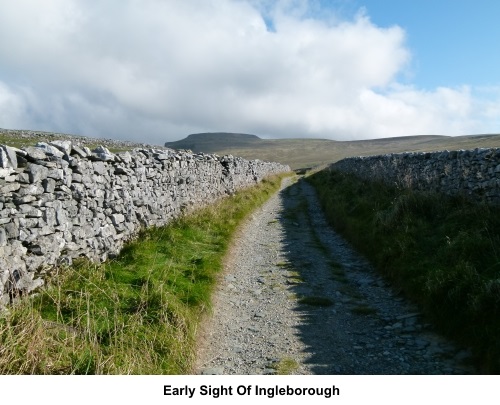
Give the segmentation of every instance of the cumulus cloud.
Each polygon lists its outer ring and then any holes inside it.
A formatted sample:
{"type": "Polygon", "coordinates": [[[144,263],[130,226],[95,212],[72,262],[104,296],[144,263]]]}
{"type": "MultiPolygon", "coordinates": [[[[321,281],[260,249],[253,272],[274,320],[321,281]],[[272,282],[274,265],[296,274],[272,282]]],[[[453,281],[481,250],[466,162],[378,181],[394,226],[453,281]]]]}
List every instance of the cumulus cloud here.
{"type": "Polygon", "coordinates": [[[398,77],[408,66],[411,56],[405,44],[405,32],[399,27],[379,28],[362,12],[348,21],[332,13],[320,15],[317,2],[302,0],[196,0],[184,2],[169,0],[46,0],[42,2],[34,0],[0,1],[0,127],[33,128],[161,143],[183,137],[192,132],[211,131],[247,132],[276,137],[314,137],[349,139],[431,133],[455,134],[485,131],[494,119],[500,91],[493,92],[488,101],[479,102],[470,88],[423,90],[398,83],[398,77]]]}

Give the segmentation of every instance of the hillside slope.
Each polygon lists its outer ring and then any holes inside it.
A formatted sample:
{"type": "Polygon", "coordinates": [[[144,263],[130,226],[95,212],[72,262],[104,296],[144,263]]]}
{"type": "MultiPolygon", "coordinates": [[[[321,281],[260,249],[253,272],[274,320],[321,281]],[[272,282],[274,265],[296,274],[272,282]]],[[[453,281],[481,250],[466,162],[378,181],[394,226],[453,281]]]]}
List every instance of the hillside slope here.
{"type": "Polygon", "coordinates": [[[304,138],[290,139],[262,139],[254,135],[230,133],[202,133],[190,135],[185,139],[174,142],[167,142],[164,146],[175,149],[189,149],[195,152],[215,153],[220,155],[229,154],[240,156],[247,159],[259,159],[269,161],[275,161],[289,165],[294,169],[331,163],[350,156],[362,156],[410,151],[426,151],[472,149],[479,147],[500,147],[500,135],[471,135],[456,137],[433,135],[425,135],[355,141],[339,141],[323,139],[308,139],[304,138]]]}

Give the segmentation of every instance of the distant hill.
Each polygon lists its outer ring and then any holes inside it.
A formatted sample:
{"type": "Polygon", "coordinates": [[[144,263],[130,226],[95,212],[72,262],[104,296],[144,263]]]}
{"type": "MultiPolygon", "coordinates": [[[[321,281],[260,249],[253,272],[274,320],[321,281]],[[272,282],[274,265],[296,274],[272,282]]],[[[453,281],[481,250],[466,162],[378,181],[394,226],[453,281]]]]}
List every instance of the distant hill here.
{"type": "Polygon", "coordinates": [[[186,138],[178,141],[165,143],[166,147],[174,149],[188,149],[194,152],[214,153],[220,155],[230,154],[248,159],[259,159],[267,161],[275,161],[289,165],[293,168],[312,167],[334,162],[349,156],[363,156],[410,151],[426,151],[472,149],[479,147],[500,147],[500,134],[493,134],[460,136],[454,137],[438,135],[422,135],[354,141],[339,141],[323,139],[309,139],[305,138],[289,139],[262,139],[255,135],[232,133],[200,133],[190,135],[186,138]]]}
{"type": "Polygon", "coordinates": [[[215,153],[223,147],[227,146],[234,147],[252,147],[257,145],[262,139],[255,135],[248,134],[230,133],[218,132],[220,133],[202,133],[192,134],[182,140],[174,142],[166,142],[165,147],[176,149],[188,149],[194,152],[215,153]]]}

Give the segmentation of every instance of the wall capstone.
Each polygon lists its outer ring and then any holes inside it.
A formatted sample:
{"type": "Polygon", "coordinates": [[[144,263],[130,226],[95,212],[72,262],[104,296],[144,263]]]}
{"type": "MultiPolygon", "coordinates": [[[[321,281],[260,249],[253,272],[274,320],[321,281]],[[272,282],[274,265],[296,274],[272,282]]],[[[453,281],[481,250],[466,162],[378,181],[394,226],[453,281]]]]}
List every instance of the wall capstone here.
{"type": "Polygon", "coordinates": [[[130,240],[144,227],[164,225],[187,210],[206,205],[239,189],[253,185],[269,175],[290,171],[288,166],[256,160],[250,161],[231,156],[220,157],[215,155],[195,154],[167,149],[140,149],[114,154],[103,146],[93,150],[73,144],[69,141],[52,141],[21,149],[0,145],[0,306],[9,303],[15,295],[28,293],[43,284],[39,271],[62,264],[70,264],[74,258],[86,257],[95,262],[101,262],[118,253],[126,241],[130,240]]]}

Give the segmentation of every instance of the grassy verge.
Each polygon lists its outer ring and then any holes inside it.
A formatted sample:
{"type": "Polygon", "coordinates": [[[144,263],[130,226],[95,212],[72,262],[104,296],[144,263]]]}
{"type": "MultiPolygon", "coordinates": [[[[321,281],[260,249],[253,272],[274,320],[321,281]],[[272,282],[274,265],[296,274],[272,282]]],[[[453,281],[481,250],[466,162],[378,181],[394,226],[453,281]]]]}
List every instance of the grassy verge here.
{"type": "Polygon", "coordinates": [[[199,321],[210,305],[210,297],[228,245],[237,227],[246,216],[275,192],[279,188],[281,176],[262,181],[258,186],[242,191],[215,204],[176,221],[168,226],[144,231],[136,241],[126,246],[118,258],[99,266],[83,262],[54,275],[47,288],[32,297],[23,300],[10,309],[10,313],[0,318],[0,374],[176,374],[189,373],[194,360],[195,338],[199,321]]]}
{"type": "Polygon", "coordinates": [[[421,307],[423,312],[442,332],[474,350],[485,372],[500,373],[500,268],[500,208],[472,203],[459,198],[452,198],[434,194],[420,193],[392,188],[380,183],[362,181],[352,176],[335,172],[321,171],[309,177],[310,182],[315,186],[322,205],[330,223],[396,285],[421,307]]]}

